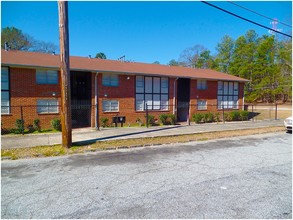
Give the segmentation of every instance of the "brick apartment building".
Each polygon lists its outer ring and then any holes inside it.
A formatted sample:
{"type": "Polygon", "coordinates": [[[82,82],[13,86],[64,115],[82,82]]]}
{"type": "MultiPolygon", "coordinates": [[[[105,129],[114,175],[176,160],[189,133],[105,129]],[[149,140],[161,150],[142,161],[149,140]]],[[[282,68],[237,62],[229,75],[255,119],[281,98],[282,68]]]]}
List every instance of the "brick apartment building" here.
{"type": "MultiPolygon", "coordinates": [[[[126,116],[126,123],[135,123],[138,118],[144,123],[147,103],[149,113],[157,117],[164,113],[171,113],[176,115],[178,121],[186,121],[188,116],[198,111],[207,112],[221,112],[223,107],[228,110],[242,109],[244,102],[244,85],[248,80],[208,69],[200,69],[152,64],[106,60],[84,57],[70,56],[72,115],[72,121],[73,127],[97,127],[98,118],[107,118],[111,121],[113,116],[126,116]]],[[[2,50],[1,75],[1,126],[5,128],[15,128],[15,121],[25,114],[25,125],[32,124],[33,119],[40,119],[42,128],[50,127],[50,120],[59,117],[60,94],[60,66],[59,55],[17,51],[8,51],[2,50]]]]}

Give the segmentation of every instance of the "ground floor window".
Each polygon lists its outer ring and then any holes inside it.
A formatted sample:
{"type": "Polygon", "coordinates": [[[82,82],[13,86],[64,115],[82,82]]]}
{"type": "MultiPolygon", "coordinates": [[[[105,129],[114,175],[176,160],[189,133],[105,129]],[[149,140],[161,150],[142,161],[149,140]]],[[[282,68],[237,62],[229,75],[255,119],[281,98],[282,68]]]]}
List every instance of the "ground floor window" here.
{"type": "Polygon", "coordinates": [[[1,114],[9,114],[10,112],[10,107],[9,96],[9,92],[7,91],[1,91],[1,114]]]}
{"type": "Polygon", "coordinates": [[[198,100],[197,103],[197,110],[206,110],[207,108],[207,101],[205,100],[198,100]]]}
{"type": "Polygon", "coordinates": [[[168,110],[169,108],[169,95],[168,91],[169,85],[169,81],[167,77],[158,77],[140,76],[136,76],[136,99],[135,101],[136,111],[143,111],[147,108],[151,110],[168,110]]]}
{"type": "Polygon", "coordinates": [[[119,110],[119,104],[118,100],[103,100],[102,107],[103,112],[118,112],[119,110]]]}
{"type": "Polygon", "coordinates": [[[58,100],[50,99],[51,100],[40,99],[38,100],[37,101],[37,113],[58,113],[58,100]]]}

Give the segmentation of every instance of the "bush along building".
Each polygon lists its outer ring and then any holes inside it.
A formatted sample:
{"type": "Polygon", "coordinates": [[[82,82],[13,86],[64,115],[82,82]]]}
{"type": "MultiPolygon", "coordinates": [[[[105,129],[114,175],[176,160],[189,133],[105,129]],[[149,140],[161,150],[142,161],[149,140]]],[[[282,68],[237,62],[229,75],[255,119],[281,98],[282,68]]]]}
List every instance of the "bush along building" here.
{"type": "MultiPolygon", "coordinates": [[[[244,85],[248,80],[208,69],[198,69],[183,67],[99,59],[86,57],[71,56],[70,61],[72,120],[73,127],[97,127],[101,122],[105,126],[112,123],[113,116],[125,116],[125,124],[146,123],[146,113],[156,120],[163,114],[172,115],[180,122],[190,120],[194,113],[205,112],[219,113],[223,111],[242,110],[244,102],[244,85]]],[[[59,118],[61,100],[60,99],[60,62],[59,55],[19,51],[8,51],[2,50],[1,75],[1,127],[6,129],[15,128],[17,119],[24,119],[25,127],[34,126],[43,128],[49,128],[53,119],[59,118]]]]}

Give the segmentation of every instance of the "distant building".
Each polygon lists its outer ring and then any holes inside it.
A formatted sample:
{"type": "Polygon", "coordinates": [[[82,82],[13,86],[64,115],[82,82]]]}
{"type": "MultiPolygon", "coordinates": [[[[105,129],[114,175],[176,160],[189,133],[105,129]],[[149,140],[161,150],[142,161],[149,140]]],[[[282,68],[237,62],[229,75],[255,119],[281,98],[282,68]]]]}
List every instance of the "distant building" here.
{"type": "MultiPolygon", "coordinates": [[[[126,117],[126,123],[135,123],[138,118],[144,122],[146,113],[146,105],[150,114],[156,117],[164,113],[172,113],[176,115],[178,121],[184,121],[195,112],[221,112],[223,107],[228,110],[242,109],[244,97],[244,85],[248,80],[208,69],[198,69],[182,67],[109,60],[70,56],[72,113],[72,127],[95,127],[99,118],[108,118],[112,122],[112,117],[117,115],[126,117]]],[[[60,61],[58,55],[18,51],[8,51],[2,50],[1,77],[1,106],[2,126],[6,128],[15,127],[15,121],[24,115],[26,125],[32,124],[34,119],[40,119],[42,128],[50,127],[50,120],[59,117],[60,109],[60,61]]]]}

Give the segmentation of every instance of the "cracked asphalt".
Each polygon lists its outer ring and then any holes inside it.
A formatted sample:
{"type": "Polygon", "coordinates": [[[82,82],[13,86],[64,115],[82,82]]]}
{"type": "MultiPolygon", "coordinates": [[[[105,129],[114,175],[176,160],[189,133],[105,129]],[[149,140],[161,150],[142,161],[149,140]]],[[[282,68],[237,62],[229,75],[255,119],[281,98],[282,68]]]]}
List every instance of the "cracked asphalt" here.
{"type": "Polygon", "coordinates": [[[2,219],[19,218],[51,219],[56,218],[95,218],[214,218],[263,218],[280,219],[285,218],[292,219],[292,135],[284,133],[275,133],[209,141],[155,146],[145,148],[125,149],[76,155],[54,158],[46,158],[1,162],[1,215],[2,219]]]}

